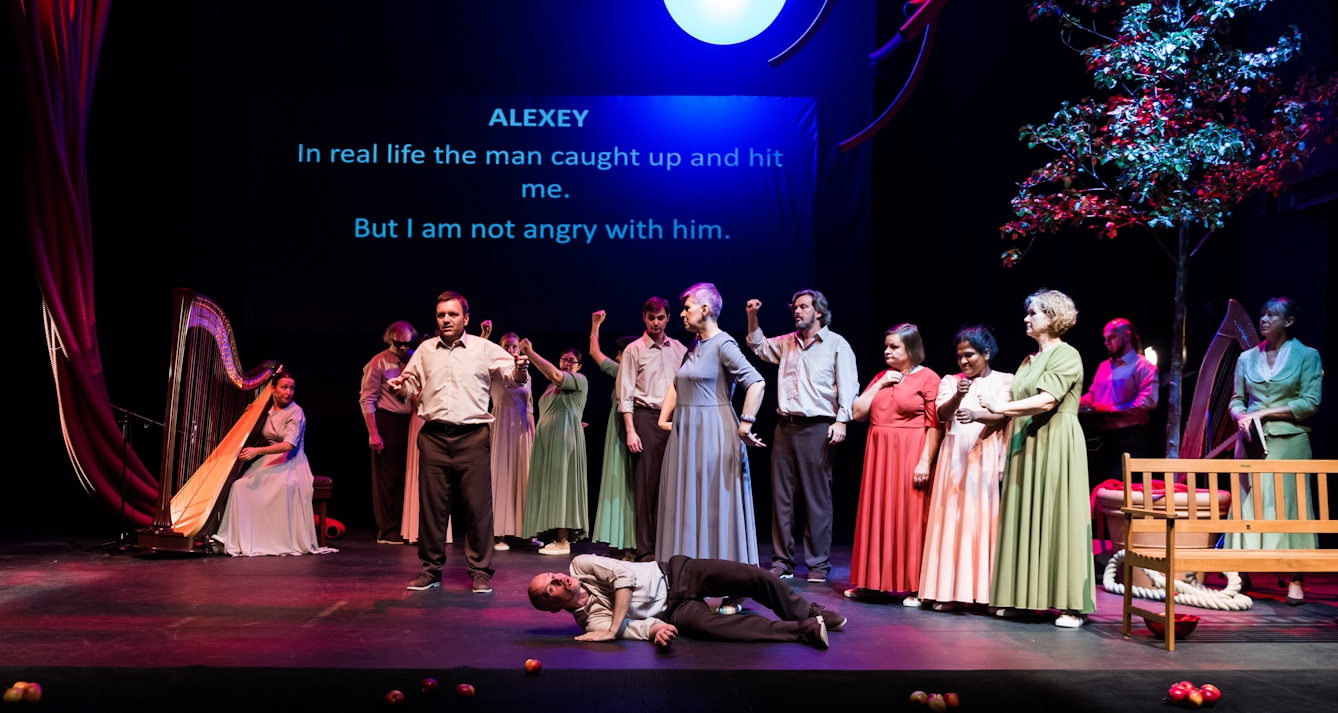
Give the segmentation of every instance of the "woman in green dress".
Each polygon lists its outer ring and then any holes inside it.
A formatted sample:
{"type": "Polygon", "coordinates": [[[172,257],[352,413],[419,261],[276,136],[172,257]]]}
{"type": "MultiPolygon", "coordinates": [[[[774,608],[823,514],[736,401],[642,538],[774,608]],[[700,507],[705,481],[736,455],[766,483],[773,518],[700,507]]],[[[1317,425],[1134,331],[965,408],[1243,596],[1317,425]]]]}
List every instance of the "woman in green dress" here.
{"type": "Polygon", "coordinates": [[[1082,615],[1095,611],[1095,580],[1091,532],[1085,439],[1076,415],[1083,384],[1083,369],[1078,350],[1062,341],[1061,336],[1076,323],[1078,313],[1072,299],[1059,291],[1041,290],[1027,297],[1025,322],[1027,335],[1038,341],[1039,351],[1024,359],[1011,384],[1008,401],[989,400],[981,405],[992,413],[1011,417],[1007,443],[1007,463],[1002,487],[998,534],[990,602],[1000,616],[1015,617],[1029,610],[1060,609],[1055,625],[1073,629],[1085,623],[1082,615]]]}
{"type": "Polygon", "coordinates": [[[550,532],[556,533],[553,541],[539,550],[541,555],[569,555],[571,540],[583,538],[588,530],[587,469],[585,440],[581,420],[588,394],[587,378],[580,374],[581,353],[572,347],[564,351],[557,366],[535,353],[529,339],[520,341],[520,349],[551,383],[540,399],[538,406],[539,417],[532,447],[524,515],[524,533],[537,537],[550,532]]]}
{"type": "Polygon", "coordinates": [[[616,342],[616,352],[611,360],[601,350],[599,342],[599,329],[607,314],[601,310],[592,314],[592,327],[590,336],[589,353],[598,368],[613,379],[612,405],[606,430],[601,479],[593,531],[591,537],[592,541],[605,543],[625,560],[631,560],[635,553],[635,530],[630,453],[626,446],[625,424],[618,411],[618,396],[617,387],[621,356],[625,347],[637,337],[620,337],[616,342]]]}
{"type": "MultiPolygon", "coordinates": [[[[1259,332],[1263,342],[1257,347],[1242,353],[1236,365],[1235,392],[1229,409],[1243,437],[1237,441],[1235,457],[1239,459],[1260,456],[1274,460],[1307,460],[1312,458],[1308,427],[1300,423],[1317,412],[1321,397],[1322,365],[1318,350],[1305,346],[1292,336],[1298,311],[1294,302],[1285,296],[1267,301],[1261,310],[1259,332]],[[1257,437],[1261,429],[1265,440],[1261,448],[1257,437]],[[1251,426],[1257,419],[1259,428],[1251,426]]],[[[1226,538],[1225,547],[1239,549],[1318,549],[1317,535],[1312,533],[1229,533],[1226,538]]],[[[1295,474],[1283,475],[1284,507],[1282,514],[1277,511],[1273,474],[1262,474],[1263,519],[1297,519],[1298,510],[1295,474]]],[[[1241,478],[1242,518],[1255,518],[1251,479],[1244,474],[1241,478]]],[[[1288,605],[1304,604],[1303,576],[1293,572],[1286,599],[1288,605]]],[[[1308,519],[1315,520],[1314,497],[1306,497],[1308,519]]]]}

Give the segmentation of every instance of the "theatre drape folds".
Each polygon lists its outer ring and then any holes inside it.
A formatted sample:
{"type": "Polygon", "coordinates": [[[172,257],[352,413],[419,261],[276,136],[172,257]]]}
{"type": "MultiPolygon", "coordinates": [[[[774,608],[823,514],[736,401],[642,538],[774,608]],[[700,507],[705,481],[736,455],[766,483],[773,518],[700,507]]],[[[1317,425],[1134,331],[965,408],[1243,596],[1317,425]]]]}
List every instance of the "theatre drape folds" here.
{"type": "MultiPolygon", "coordinates": [[[[104,34],[110,0],[15,0],[8,2],[25,85],[28,115],[24,175],[25,224],[35,271],[42,294],[51,361],[59,399],[61,423],[70,457],[85,489],[107,510],[121,511],[122,438],[110,404],[98,347],[94,302],[92,231],[85,156],[87,128],[100,47],[104,34]]],[[[149,525],[156,507],[157,481],[130,451],[125,462],[127,517],[132,523],[149,525]]]]}

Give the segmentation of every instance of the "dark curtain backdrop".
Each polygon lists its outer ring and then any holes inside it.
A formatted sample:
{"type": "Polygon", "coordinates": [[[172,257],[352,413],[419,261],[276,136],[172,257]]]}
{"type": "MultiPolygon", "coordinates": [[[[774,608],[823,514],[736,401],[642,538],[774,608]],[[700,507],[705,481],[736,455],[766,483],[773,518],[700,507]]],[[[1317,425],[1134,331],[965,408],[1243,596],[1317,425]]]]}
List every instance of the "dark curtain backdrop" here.
{"type": "MultiPolygon", "coordinates": [[[[98,59],[110,5],[110,0],[23,0],[8,3],[27,97],[28,129],[24,163],[24,214],[32,263],[43,297],[49,351],[59,397],[60,418],[66,445],[82,483],[97,502],[113,512],[120,512],[123,470],[129,520],[148,525],[156,498],[156,482],[131,451],[124,464],[121,433],[112,411],[99,350],[94,303],[93,235],[86,164],[86,137],[98,59]]],[[[66,477],[61,468],[37,472],[36,477],[66,477]]]]}

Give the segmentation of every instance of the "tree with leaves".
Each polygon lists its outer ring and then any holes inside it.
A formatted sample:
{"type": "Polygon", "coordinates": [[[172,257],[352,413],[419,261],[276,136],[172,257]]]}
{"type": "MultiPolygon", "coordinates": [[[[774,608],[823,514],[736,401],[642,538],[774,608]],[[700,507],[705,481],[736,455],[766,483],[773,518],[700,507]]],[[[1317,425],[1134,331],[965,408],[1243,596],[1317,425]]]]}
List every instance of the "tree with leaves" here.
{"type": "Polygon", "coordinates": [[[1262,10],[1271,0],[1077,0],[1073,2],[1046,0],[1029,4],[1030,19],[1052,18],[1060,22],[1064,42],[1079,51],[1101,96],[1064,104],[1047,124],[1023,126],[1020,137],[1030,148],[1043,147],[1054,157],[1024,180],[1012,202],[1015,218],[1001,227],[1002,237],[1014,243],[1002,254],[1006,268],[1022,259],[1040,233],[1054,233],[1065,227],[1087,227],[1110,239],[1135,228],[1157,242],[1175,266],[1173,338],[1170,363],[1166,456],[1178,458],[1181,438],[1181,390],[1185,357],[1187,269],[1194,255],[1244,197],[1261,190],[1277,195],[1286,187],[1287,175],[1309,157],[1318,141],[1333,141],[1338,73],[1322,81],[1311,71],[1284,94],[1278,68],[1301,54],[1302,35],[1296,27],[1263,52],[1246,52],[1227,45],[1231,20],[1240,12],[1262,10]],[[1074,36],[1085,37],[1092,45],[1078,49],[1074,36]],[[1247,108],[1264,105],[1252,120],[1247,108]]]}

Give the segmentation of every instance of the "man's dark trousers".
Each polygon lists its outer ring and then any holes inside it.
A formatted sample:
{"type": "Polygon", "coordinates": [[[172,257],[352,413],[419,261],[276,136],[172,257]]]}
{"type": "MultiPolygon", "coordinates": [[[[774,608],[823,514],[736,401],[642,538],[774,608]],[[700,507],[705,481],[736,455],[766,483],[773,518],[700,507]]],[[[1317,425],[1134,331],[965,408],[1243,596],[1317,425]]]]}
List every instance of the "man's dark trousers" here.
{"type": "Polygon", "coordinates": [[[831,488],[833,447],[828,441],[828,432],[835,419],[795,417],[782,415],[776,427],[772,460],[773,516],[772,530],[773,542],[772,567],[791,574],[795,568],[794,539],[795,511],[801,504],[807,515],[804,536],[805,561],[810,572],[829,572],[833,514],[831,488]]]}
{"type": "Polygon", "coordinates": [[[374,413],[375,425],[384,445],[380,452],[373,450],[371,456],[372,468],[373,504],[379,540],[398,540],[401,536],[406,464],[411,415],[378,410],[374,413]]]}
{"type": "Polygon", "coordinates": [[[636,554],[637,562],[653,561],[655,556],[658,516],[658,501],[663,457],[669,434],[658,426],[660,410],[637,406],[632,413],[633,426],[642,444],[642,453],[631,453],[633,477],[636,554]]]}
{"type": "Polygon", "coordinates": [[[486,424],[452,425],[436,422],[426,422],[418,437],[419,459],[419,554],[425,572],[439,579],[445,560],[445,536],[453,497],[463,497],[465,508],[465,552],[469,574],[493,574],[490,564],[493,551],[493,516],[490,441],[490,426],[486,424]]]}
{"type": "Polygon", "coordinates": [[[750,565],[723,560],[691,558],[677,554],[661,566],[668,579],[668,601],[664,617],[687,637],[704,640],[746,642],[791,642],[800,640],[805,621],[810,618],[810,603],[795,593],[781,580],[769,571],[750,565]],[[772,610],[782,621],[775,621],[763,616],[751,614],[722,615],[717,613],[703,600],[707,597],[725,597],[748,598],[772,610]]]}

